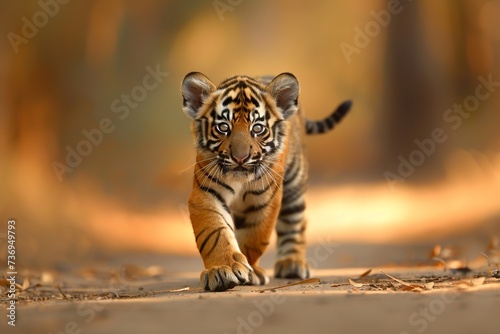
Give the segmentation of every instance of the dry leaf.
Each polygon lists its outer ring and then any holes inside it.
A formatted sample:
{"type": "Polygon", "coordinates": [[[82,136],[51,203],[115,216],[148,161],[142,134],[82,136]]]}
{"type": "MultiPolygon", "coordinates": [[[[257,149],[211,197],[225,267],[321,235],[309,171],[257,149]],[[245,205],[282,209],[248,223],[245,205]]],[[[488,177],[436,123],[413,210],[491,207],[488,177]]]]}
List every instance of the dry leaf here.
{"type": "Polygon", "coordinates": [[[411,285],[409,286],[402,286],[401,289],[403,291],[422,292],[423,291],[423,290],[424,289],[419,286],[415,285],[411,285]]]}
{"type": "Polygon", "coordinates": [[[364,284],[356,282],[349,278],[349,283],[355,287],[358,288],[360,288],[364,286],[364,284]]]}
{"type": "Polygon", "coordinates": [[[372,269],[370,269],[366,271],[359,276],[359,278],[363,278],[367,276],[371,273],[372,269]]]}
{"type": "Polygon", "coordinates": [[[435,283],[433,282],[426,282],[428,283],[423,283],[423,285],[426,290],[430,290],[433,289],[435,283]]]}
{"type": "Polygon", "coordinates": [[[268,288],[263,289],[259,290],[261,292],[268,291],[272,290],[285,288],[297,285],[308,284],[319,283],[322,281],[318,278],[311,278],[307,279],[292,283],[279,286],[268,288]]]}

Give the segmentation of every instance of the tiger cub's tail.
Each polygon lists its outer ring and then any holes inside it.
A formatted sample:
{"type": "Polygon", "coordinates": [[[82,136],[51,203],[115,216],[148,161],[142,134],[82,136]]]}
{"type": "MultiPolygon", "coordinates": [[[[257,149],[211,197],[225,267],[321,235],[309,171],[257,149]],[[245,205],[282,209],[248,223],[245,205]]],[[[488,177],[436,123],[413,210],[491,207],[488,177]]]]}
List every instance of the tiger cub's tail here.
{"type": "Polygon", "coordinates": [[[320,134],[325,133],[333,129],[335,125],[339,123],[349,111],[352,105],[352,101],[347,100],[337,107],[337,108],[331,115],[326,118],[322,120],[306,120],[306,132],[308,135],[313,134],[320,134]]]}

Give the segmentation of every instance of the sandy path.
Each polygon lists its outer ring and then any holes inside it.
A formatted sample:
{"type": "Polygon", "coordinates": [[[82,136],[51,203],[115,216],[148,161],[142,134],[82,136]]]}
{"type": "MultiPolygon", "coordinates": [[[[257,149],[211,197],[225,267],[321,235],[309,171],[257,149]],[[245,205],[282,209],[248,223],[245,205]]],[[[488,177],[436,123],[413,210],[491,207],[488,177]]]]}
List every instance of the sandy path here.
{"type": "MultiPolygon", "coordinates": [[[[262,287],[241,286],[225,293],[209,293],[200,291],[197,276],[191,274],[166,281],[141,280],[121,286],[95,288],[98,284],[90,288],[80,285],[78,289],[65,288],[65,297],[58,300],[25,303],[18,305],[16,327],[6,326],[5,320],[0,326],[2,333],[154,333],[373,333],[465,333],[499,333],[498,318],[500,307],[500,280],[489,278],[477,286],[472,286],[473,278],[437,279],[443,271],[414,270],[387,268],[383,270],[405,279],[424,277],[438,282],[432,289],[419,292],[403,292],[400,285],[379,272],[363,279],[357,278],[355,282],[367,282],[364,287],[356,287],[348,283],[348,277],[361,270],[336,270],[333,276],[324,275],[332,272],[320,271],[318,277],[322,283],[307,284],[261,292],[262,287]],[[87,294],[92,301],[83,301],[80,293],[87,294]],[[93,295],[91,291],[101,291],[100,297],[93,295]],[[175,291],[186,286],[189,290],[175,291]]],[[[289,281],[272,279],[269,288],[284,284],[289,281]]]]}
{"type": "MultiPolygon", "coordinates": [[[[450,333],[454,334],[487,333],[500,333],[500,279],[493,278],[488,267],[471,265],[472,271],[465,275],[433,266],[417,266],[418,258],[427,254],[428,247],[412,247],[410,266],[385,266],[379,263],[401,263],[408,259],[408,247],[385,247],[379,248],[343,245],[322,262],[314,274],[322,282],[264,291],[259,290],[279,286],[292,281],[272,279],[267,287],[240,286],[224,293],[208,293],[200,290],[198,278],[201,262],[198,257],[185,257],[148,254],[116,254],[115,258],[106,260],[99,265],[90,259],[88,265],[80,264],[44,276],[42,271],[32,271],[30,275],[30,288],[19,295],[28,300],[18,302],[16,312],[16,327],[8,326],[4,310],[0,324],[0,333],[94,334],[107,333],[291,333],[450,333]],[[395,276],[418,288],[419,292],[402,290],[410,290],[381,272],[395,276]],[[338,268],[345,254],[349,254],[354,268],[338,268]],[[374,270],[365,278],[358,278],[368,267],[374,270]],[[357,287],[349,283],[349,278],[365,285],[357,287]],[[365,267],[365,261],[376,266],[365,267]],[[426,290],[424,283],[433,285],[426,290]]],[[[274,257],[272,250],[263,258],[263,266],[271,269],[274,257]]],[[[5,297],[0,305],[5,310],[5,297]]],[[[313,245],[310,254],[315,254],[313,245]]]]}
{"type": "MultiPolygon", "coordinates": [[[[426,293],[396,292],[366,292],[350,289],[346,291],[328,291],[329,283],[316,286],[306,286],[281,291],[260,293],[254,292],[254,287],[239,287],[228,293],[201,293],[197,291],[182,293],[172,293],[151,298],[84,302],[55,302],[29,305],[19,309],[18,324],[15,329],[9,328],[8,333],[185,333],[398,333],[485,333],[499,333],[498,320],[500,305],[500,289],[498,284],[462,291],[448,289],[426,293]]],[[[323,282],[330,282],[333,278],[323,277],[323,282]]],[[[188,280],[189,285],[196,283],[188,280]]],[[[2,334],[5,327],[2,323],[2,334]]]]}

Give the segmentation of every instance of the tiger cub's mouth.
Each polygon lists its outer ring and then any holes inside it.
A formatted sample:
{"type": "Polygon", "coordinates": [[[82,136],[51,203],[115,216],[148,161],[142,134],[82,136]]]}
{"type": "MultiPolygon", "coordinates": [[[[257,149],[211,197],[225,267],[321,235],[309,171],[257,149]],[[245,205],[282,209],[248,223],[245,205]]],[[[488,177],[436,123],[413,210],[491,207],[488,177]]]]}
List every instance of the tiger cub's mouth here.
{"type": "Polygon", "coordinates": [[[224,174],[229,174],[235,176],[242,177],[246,177],[250,175],[255,173],[257,168],[256,166],[251,166],[239,165],[233,166],[223,165],[222,168],[224,174]]]}
{"type": "Polygon", "coordinates": [[[251,171],[246,168],[242,166],[236,166],[238,167],[235,167],[230,171],[235,172],[249,172],[251,171]]]}
{"type": "Polygon", "coordinates": [[[240,177],[247,177],[254,174],[258,173],[260,163],[255,162],[248,164],[241,164],[243,165],[233,163],[229,163],[226,161],[220,160],[219,165],[221,169],[223,174],[235,176],[240,177]]]}

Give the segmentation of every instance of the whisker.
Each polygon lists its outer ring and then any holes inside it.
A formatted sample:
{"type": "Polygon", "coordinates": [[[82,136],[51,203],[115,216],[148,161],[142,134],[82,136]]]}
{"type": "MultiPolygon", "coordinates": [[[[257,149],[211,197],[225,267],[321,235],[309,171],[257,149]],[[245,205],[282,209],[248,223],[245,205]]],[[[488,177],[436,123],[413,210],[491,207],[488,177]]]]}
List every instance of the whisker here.
{"type": "Polygon", "coordinates": [[[201,187],[203,187],[206,181],[210,179],[210,183],[213,181],[209,178],[213,177],[212,174],[217,168],[218,166],[217,162],[216,164],[214,164],[206,174],[204,179],[202,183],[201,182],[201,187]]]}
{"type": "Polygon", "coordinates": [[[211,162],[199,170],[195,173],[195,176],[199,183],[201,177],[201,181],[200,186],[204,186],[204,184],[208,178],[209,172],[213,167],[214,169],[215,163],[213,162],[211,162]],[[200,173],[202,174],[197,174],[200,173]]]}
{"type": "Polygon", "coordinates": [[[278,177],[282,180],[284,180],[284,176],[283,176],[279,173],[269,166],[265,165],[262,165],[266,167],[269,172],[274,173],[272,174],[276,177],[278,177]]]}
{"type": "Polygon", "coordinates": [[[262,164],[262,168],[263,166],[266,173],[266,175],[268,175],[277,187],[280,188],[280,184],[278,182],[276,178],[272,173],[273,172],[275,172],[268,166],[264,164],[262,164]]]}
{"type": "MultiPolygon", "coordinates": [[[[265,175],[263,174],[260,179],[261,179],[262,189],[265,189],[264,180],[263,176],[265,175]]],[[[264,173],[263,171],[262,173],[264,173]]]]}
{"type": "Polygon", "coordinates": [[[285,170],[284,166],[283,166],[278,162],[270,162],[270,165],[275,166],[276,166],[280,167],[283,172],[285,172],[285,170]]]}
{"type": "MultiPolygon", "coordinates": [[[[212,157],[198,161],[195,161],[194,163],[190,165],[186,168],[178,172],[178,174],[181,174],[189,170],[194,166],[199,163],[206,162],[204,161],[209,161],[213,159],[216,159],[216,157],[212,157]]],[[[192,160],[191,158],[190,160],[192,160]]]]}
{"type": "Polygon", "coordinates": [[[217,163],[217,161],[213,161],[211,162],[198,170],[195,174],[195,175],[199,173],[200,172],[205,172],[215,164],[217,163]]]}

